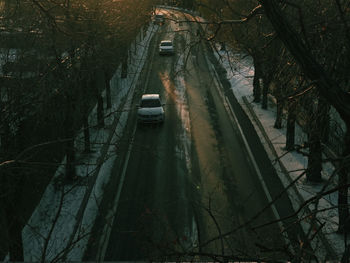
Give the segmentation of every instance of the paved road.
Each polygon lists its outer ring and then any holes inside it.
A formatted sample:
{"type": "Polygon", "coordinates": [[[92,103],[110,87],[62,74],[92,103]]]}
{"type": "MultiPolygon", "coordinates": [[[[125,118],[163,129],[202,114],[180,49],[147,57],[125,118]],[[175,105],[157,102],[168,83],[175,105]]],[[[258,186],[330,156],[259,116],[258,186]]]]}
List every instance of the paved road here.
{"type": "MultiPolygon", "coordinates": [[[[276,223],[252,232],[251,227],[276,219],[269,208],[251,223],[247,224],[268,202],[262,187],[242,142],[236,125],[232,123],[224,107],[204,56],[205,51],[202,45],[197,43],[197,25],[193,23],[176,24],[173,20],[191,19],[191,17],[174,11],[164,11],[168,18],[166,23],[160,27],[151,42],[148,61],[140,79],[134,105],[143,93],[159,93],[165,104],[165,121],[163,125],[137,125],[134,117],[130,118],[127,132],[119,149],[125,152],[113,168],[114,178],[106,188],[107,193],[101,207],[101,214],[94,229],[108,225],[110,230],[107,239],[96,234],[86,258],[93,259],[120,261],[131,260],[174,260],[186,252],[233,255],[248,260],[284,258],[280,252],[264,252],[262,248],[281,250],[285,241],[280,234],[280,228],[276,223]],[[157,45],[162,39],[173,39],[177,53],[173,56],[158,56],[157,45]],[[113,222],[107,215],[114,203],[117,208],[113,222]],[[229,231],[233,232],[223,238],[214,238],[229,231]]],[[[131,115],[136,116],[136,106],[131,115]]],[[[192,258],[187,254],[187,260],[192,258]]]]}

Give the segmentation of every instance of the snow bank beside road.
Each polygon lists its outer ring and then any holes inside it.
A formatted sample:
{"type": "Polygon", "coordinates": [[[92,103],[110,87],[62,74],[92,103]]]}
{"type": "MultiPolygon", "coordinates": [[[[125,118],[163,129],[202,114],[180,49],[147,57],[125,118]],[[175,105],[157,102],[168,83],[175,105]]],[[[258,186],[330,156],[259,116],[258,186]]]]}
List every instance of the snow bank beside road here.
{"type": "Polygon", "coordinates": [[[131,53],[131,63],[128,67],[129,73],[126,79],[120,79],[120,66],[111,80],[112,108],[105,113],[105,120],[106,128],[99,129],[95,127],[96,105],[90,115],[89,122],[91,127],[92,154],[83,154],[83,132],[77,135],[75,142],[77,149],[77,159],[80,164],[76,166],[77,174],[83,178],[74,185],[69,185],[58,188],[55,179],[63,174],[65,161],[63,160],[52,181],[48,186],[39,204],[22,232],[25,261],[44,261],[56,260],[81,261],[86,247],[91,230],[98,212],[98,207],[103,195],[104,186],[109,180],[112,166],[118,155],[115,150],[115,146],[123,132],[128,116],[130,105],[137,80],[145,62],[149,42],[158,26],[150,25],[143,39],[139,44],[135,54],[131,53]],[[108,144],[106,153],[101,157],[101,152],[106,142],[108,144]],[[84,205],[84,196],[88,198],[84,205]],[[92,191],[88,190],[93,183],[92,191]],[[114,126],[117,129],[109,129],[114,126]],[[119,117],[117,112],[121,112],[119,117]],[[107,141],[109,137],[111,141],[107,141]]]}
{"type": "MultiPolygon", "coordinates": [[[[236,54],[231,51],[220,51],[215,55],[227,72],[227,77],[231,84],[232,91],[242,107],[250,118],[255,127],[271,160],[275,165],[276,170],[281,180],[286,187],[302,173],[307,167],[307,158],[295,152],[286,152],[284,148],[286,140],[286,128],[278,129],[273,128],[276,114],[275,105],[270,104],[268,110],[262,109],[260,104],[250,103],[253,99],[253,86],[252,86],[254,70],[251,58],[241,54],[236,54]],[[266,134],[277,155],[276,157],[269,147],[268,143],[262,133],[266,134]],[[263,132],[249,111],[252,110],[263,128],[263,132]],[[284,173],[283,170],[276,161],[277,156],[280,157],[280,162],[288,172],[288,174],[284,173]]],[[[323,231],[326,241],[335,252],[339,259],[344,250],[343,236],[336,233],[338,219],[336,209],[332,209],[318,213],[318,219],[321,223],[325,223],[323,231]]],[[[297,210],[303,202],[312,196],[315,196],[322,188],[323,184],[312,184],[306,181],[305,175],[295,184],[295,193],[292,189],[288,191],[289,196],[293,204],[294,209],[297,210]]],[[[320,199],[318,210],[337,207],[337,192],[320,199]]],[[[324,260],[326,255],[326,251],[320,239],[315,238],[313,241],[313,246],[319,260],[324,260]]],[[[307,136],[298,125],[296,128],[296,137],[297,143],[302,143],[307,140],[307,136]]],[[[323,178],[328,179],[332,174],[335,168],[328,163],[323,165],[323,178]]],[[[310,226],[307,220],[302,220],[302,226],[305,232],[309,231],[310,226]]],[[[312,211],[314,208],[313,204],[307,207],[312,211]]]]}

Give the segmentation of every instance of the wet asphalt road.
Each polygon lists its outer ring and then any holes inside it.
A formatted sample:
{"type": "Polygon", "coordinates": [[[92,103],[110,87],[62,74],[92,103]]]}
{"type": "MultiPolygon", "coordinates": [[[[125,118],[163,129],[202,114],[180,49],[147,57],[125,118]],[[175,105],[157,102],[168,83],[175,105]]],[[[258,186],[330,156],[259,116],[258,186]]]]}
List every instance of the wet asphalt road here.
{"type": "MultiPolygon", "coordinates": [[[[252,231],[251,227],[276,219],[269,208],[251,223],[245,224],[268,203],[263,190],[246,152],[236,127],[231,121],[218,94],[204,55],[203,45],[197,44],[196,23],[187,23],[177,24],[169,19],[165,24],[159,27],[151,42],[148,61],[139,81],[134,103],[136,105],[142,93],[159,93],[165,105],[165,122],[161,125],[136,125],[136,106],[132,112],[124,142],[120,149],[126,152],[121,156],[130,156],[126,162],[119,160],[113,169],[114,181],[110,183],[104,202],[107,210],[109,204],[114,201],[121,174],[125,171],[125,179],[122,184],[117,210],[103,258],[106,261],[155,260],[176,260],[190,250],[195,253],[185,255],[187,260],[192,260],[193,254],[200,253],[234,255],[238,258],[249,260],[280,258],[286,256],[278,252],[264,252],[262,247],[279,250],[285,243],[280,234],[280,228],[275,224],[252,231]],[[158,43],[165,38],[174,40],[176,52],[174,56],[159,56],[157,50],[158,43]],[[229,231],[233,232],[221,239],[214,238],[229,231]]],[[[168,18],[184,20],[190,17],[173,11],[164,11],[168,18]]],[[[213,259],[202,256],[193,259],[213,259]]]]}

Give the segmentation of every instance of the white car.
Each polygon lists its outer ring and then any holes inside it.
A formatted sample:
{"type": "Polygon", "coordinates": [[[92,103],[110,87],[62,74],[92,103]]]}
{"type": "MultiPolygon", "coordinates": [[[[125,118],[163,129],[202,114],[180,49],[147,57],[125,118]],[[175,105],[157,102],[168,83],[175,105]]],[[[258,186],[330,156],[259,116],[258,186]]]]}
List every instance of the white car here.
{"type": "Polygon", "coordinates": [[[164,109],[162,104],[160,98],[159,94],[143,94],[141,100],[138,110],[138,121],[142,123],[162,123],[164,120],[164,109]]]}
{"type": "Polygon", "coordinates": [[[159,54],[174,54],[174,46],[172,41],[170,40],[164,40],[160,42],[159,49],[159,54]]]}

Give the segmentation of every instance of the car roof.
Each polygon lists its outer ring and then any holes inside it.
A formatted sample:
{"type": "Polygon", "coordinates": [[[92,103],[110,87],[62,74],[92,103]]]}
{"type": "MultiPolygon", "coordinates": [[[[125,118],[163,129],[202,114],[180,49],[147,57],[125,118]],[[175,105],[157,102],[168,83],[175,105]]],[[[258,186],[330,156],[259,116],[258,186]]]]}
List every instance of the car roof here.
{"type": "Polygon", "coordinates": [[[143,95],[142,96],[142,100],[155,99],[159,99],[160,98],[159,94],[145,94],[143,95]]]}
{"type": "Polygon", "coordinates": [[[172,40],[162,40],[161,43],[172,43],[172,40]]]}

